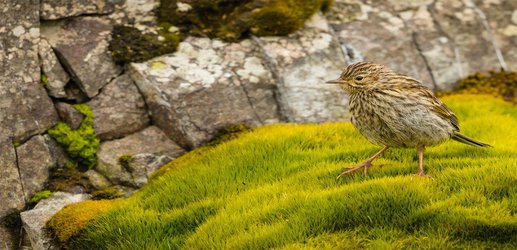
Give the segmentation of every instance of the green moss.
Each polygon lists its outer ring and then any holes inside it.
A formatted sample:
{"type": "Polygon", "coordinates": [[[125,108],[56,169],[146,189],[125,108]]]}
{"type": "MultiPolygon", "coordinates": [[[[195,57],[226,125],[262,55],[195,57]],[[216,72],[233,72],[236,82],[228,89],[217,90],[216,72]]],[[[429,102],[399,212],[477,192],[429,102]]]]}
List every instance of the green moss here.
{"type": "Polygon", "coordinates": [[[44,75],[42,72],[41,77],[41,83],[44,87],[45,86],[48,84],[48,79],[45,73],[44,75]]]}
{"type": "Polygon", "coordinates": [[[129,165],[131,159],[135,156],[131,154],[127,154],[125,155],[121,155],[118,159],[119,163],[122,167],[130,172],[131,172],[129,165]]]}
{"type": "Polygon", "coordinates": [[[179,8],[177,0],[162,0],[159,9],[159,20],[163,22],[171,23],[181,28],[183,32],[196,35],[202,34],[212,37],[218,37],[230,41],[234,41],[243,38],[248,34],[252,34],[260,36],[277,35],[287,35],[303,27],[305,21],[318,11],[327,11],[330,7],[333,1],[329,0],[217,0],[196,0],[188,2],[189,7],[183,9],[179,8]]]}
{"type": "Polygon", "coordinates": [[[69,125],[63,122],[58,122],[55,126],[48,130],[48,134],[54,138],[61,146],[63,146],[71,158],[81,166],[89,169],[95,166],[97,162],[96,154],[100,147],[100,141],[96,136],[93,126],[93,113],[90,107],[85,104],[77,104],[73,107],[86,116],[77,130],[72,130],[69,125]]]}
{"type": "MultiPolygon", "coordinates": [[[[517,72],[510,72],[502,71],[498,72],[494,71],[490,71],[488,75],[481,73],[476,73],[458,81],[456,84],[453,92],[456,93],[485,94],[490,94],[496,96],[502,96],[504,99],[513,103],[517,103],[517,72]]],[[[452,92],[442,92],[441,95],[449,94],[452,92]]]]}
{"type": "Polygon", "coordinates": [[[131,62],[142,62],[161,55],[175,52],[180,41],[180,35],[168,31],[168,26],[158,27],[157,30],[158,30],[157,34],[149,33],[146,34],[136,28],[119,25],[113,27],[112,39],[109,44],[109,48],[112,54],[114,61],[119,64],[123,64],[131,62]]]}
{"type": "Polygon", "coordinates": [[[57,224],[53,227],[59,235],[73,235],[67,246],[73,249],[334,249],[517,249],[517,141],[510,138],[517,138],[517,106],[493,97],[470,95],[455,95],[441,99],[458,115],[463,133],[495,146],[489,149],[474,148],[452,141],[426,149],[425,170],[433,179],[416,177],[417,159],[415,149],[394,149],[388,151],[374,163],[383,167],[371,167],[368,176],[358,173],[335,180],[343,167],[358,164],[380,149],[369,143],[349,123],[319,124],[280,124],[257,128],[225,143],[193,150],[160,169],[160,174],[154,176],[149,183],[128,199],[105,201],[113,206],[96,213],[78,226],[75,222],[84,216],[83,212],[96,207],[95,203],[78,204],[64,209],[55,218],[68,226],[57,224]]]}
{"type": "Polygon", "coordinates": [[[120,198],[122,195],[117,188],[113,187],[109,187],[104,189],[96,191],[92,193],[92,199],[95,200],[109,200],[113,199],[120,198]]]}
{"type": "Polygon", "coordinates": [[[45,190],[38,192],[32,196],[30,200],[29,201],[29,205],[34,205],[38,203],[41,200],[45,199],[49,197],[53,194],[53,192],[49,190],[45,190]]]}

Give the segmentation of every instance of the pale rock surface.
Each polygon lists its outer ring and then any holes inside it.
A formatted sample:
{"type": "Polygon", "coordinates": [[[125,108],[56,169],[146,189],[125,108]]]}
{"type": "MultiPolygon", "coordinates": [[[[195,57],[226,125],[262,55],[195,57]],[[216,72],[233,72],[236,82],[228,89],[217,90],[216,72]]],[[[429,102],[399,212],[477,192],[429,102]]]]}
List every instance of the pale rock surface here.
{"type": "Polygon", "coordinates": [[[41,9],[40,11],[41,19],[46,20],[52,20],[69,17],[82,15],[87,14],[105,14],[113,12],[116,4],[120,4],[124,2],[124,0],[41,0],[41,9]]]}
{"type": "Polygon", "coordinates": [[[101,148],[97,154],[98,158],[98,164],[95,170],[106,177],[111,183],[132,186],[137,186],[131,172],[131,170],[121,164],[120,159],[123,156],[128,157],[126,156],[132,157],[138,154],[151,154],[157,157],[166,156],[171,160],[183,154],[185,151],[170,139],[158,128],[153,126],[152,126],[143,130],[127,136],[121,139],[105,142],[101,144],[101,148]]]}
{"type": "Polygon", "coordinates": [[[52,48],[50,44],[46,39],[42,37],[39,44],[39,55],[41,66],[42,72],[45,74],[46,80],[45,88],[47,89],[49,95],[53,97],[59,98],[63,98],[67,96],[65,91],[65,87],[68,82],[70,78],[60,63],[52,48]]]}
{"type": "Polygon", "coordinates": [[[238,43],[229,44],[218,40],[189,37],[180,44],[177,52],[142,63],[133,63],[130,67],[130,73],[146,100],[152,120],[173,140],[184,147],[189,148],[198,147],[209,141],[218,130],[233,124],[245,124],[252,127],[281,121],[279,110],[275,96],[276,87],[272,72],[270,71],[259,46],[251,40],[244,40],[238,43]]]}
{"type": "Polygon", "coordinates": [[[348,120],[347,110],[348,98],[343,91],[336,86],[326,85],[326,81],[338,78],[342,70],[347,64],[341,47],[325,19],[318,14],[308,21],[305,28],[286,37],[262,37],[256,39],[261,46],[277,76],[279,99],[280,106],[283,114],[289,122],[317,122],[340,121],[348,120]]]}
{"type": "Polygon", "coordinates": [[[66,205],[82,201],[90,198],[90,196],[86,194],[73,194],[61,192],[56,192],[48,198],[40,201],[33,209],[21,213],[21,217],[23,224],[23,226],[31,242],[33,250],[59,249],[58,245],[54,243],[51,233],[47,230],[46,224],[50,219],[54,215],[66,205]]]}
{"type": "Polygon", "coordinates": [[[63,65],[74,81],[89,98],[96,96],[101,88],[103,87],[114,78],[119,75],[122,69],[113,62],[111,55],[108,49],[108,42],[110,38],[112,27],[110,20],[100,17],[79,17],[73,19],[62,21],[46,23],[41,27],[43,33],[47,38],[63,65]]]}

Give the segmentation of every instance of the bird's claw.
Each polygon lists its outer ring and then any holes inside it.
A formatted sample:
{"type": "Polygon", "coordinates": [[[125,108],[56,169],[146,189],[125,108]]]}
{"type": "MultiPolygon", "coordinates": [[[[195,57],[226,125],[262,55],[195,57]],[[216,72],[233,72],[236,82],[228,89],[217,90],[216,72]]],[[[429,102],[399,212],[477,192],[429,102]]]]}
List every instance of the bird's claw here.
{"type": "Polygon", "coordinates": [[[367,161],[355,167],[345,167],[342,169],[342,173],[337,176],[337,180],[338,179],[343,176],[354,172],[362,168],[364,168],[364,173],[366,177],[368,170],[368,168],[372,166],[372,165],[371,161],[367,161]]]}

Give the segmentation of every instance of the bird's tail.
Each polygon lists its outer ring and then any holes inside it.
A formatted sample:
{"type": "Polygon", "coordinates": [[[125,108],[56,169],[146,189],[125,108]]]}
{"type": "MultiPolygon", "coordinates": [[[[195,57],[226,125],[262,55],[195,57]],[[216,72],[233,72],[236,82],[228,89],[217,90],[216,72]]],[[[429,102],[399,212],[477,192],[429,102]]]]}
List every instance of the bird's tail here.
{"type": "Polygon", "coordinates": [[[480,147],[492,147],[491,145],[480,142],[477,141],[468,137],[457,132],[455,132],[451,138],[459,142],[473,146],[480,147]]]}

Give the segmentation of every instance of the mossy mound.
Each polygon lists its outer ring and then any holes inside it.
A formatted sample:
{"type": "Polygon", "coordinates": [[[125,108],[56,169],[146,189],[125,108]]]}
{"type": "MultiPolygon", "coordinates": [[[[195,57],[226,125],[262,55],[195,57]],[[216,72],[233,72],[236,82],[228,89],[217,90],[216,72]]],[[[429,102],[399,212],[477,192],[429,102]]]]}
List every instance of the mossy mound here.
{"type": "MultiPolygon", "coordinates": [[[[496,96],[502,96],[504,99],[513,103],[517,103],[517,72],[495,71],[490,71],[488,74],[476,73],[458,81],[455,86],[454,90],[452,92],[456,93],[473,94],[490,94],[496,96]]],[[[451,92],[440,93],[443,94],[450,94],[451,92]]]]}
{"type": "Polygon", "coordinates": [[[241,134],[238,138],[212,146],[194,150],[175,160],[157,172],[148,184],[127,200],[91,201],[75,204],[60,211],[52,220],[60,223],[51,225],[60,239],[65,240],[71,249],[287,249],[360,249],[364,248],[387,249],[427,248],[432,249],[515,249],[517,245],[517,140],[517,106],[490,96],[458,95],[442,98],[458,116],[464,134],[495,146],[488,149],[472,147],[453,141],[428,149],[425,155],[425,169],[432,179],[415,176],[417,169],[416,149],[391,149],[374,163],[384,167],[371,167],[368,177],[358,173],[335,180],[342,167],[355,165],[373,154],[380,148],[369,143],[348,123],[301,125],[286,124],[266,126],[241,134]],[[88,209],[97,208],[97,204],[108,207],[76,223],[88,209]]]}
{"type": "Polygon", "coordinates": [[[48,130],[48,134],[54,138],[66,151],[71,158],[82,167],[89,169],[94,167],[97,163],[97,159],[96,154],[100,147],[100,142],[95,133],[93,126],[93,113],[90,106],[86,104],[75,104],[73,107],[80,112],[85,115],[81,124],[77,130],[72,130],[70,126],[63,122],[58,122],[55,126],[48,130]]]}
{"type": "Polygon", "coordinates": [[[158,17],[161,22],[173,24],[181,28],[183,32],[198,35],[202,34],[211,37],[217,37],[229,41],[235,41],[250,33],[258,36],[279,35],[287,35],[303,27],[306,20],[319,11],[325,11],[329,9],[333,1],[331,0],[180,0],[161,0],[158,17]]]}
{"type": "Polygon", "coordinates": [[[168,32],[168,27],[157,27],[155,31],[145,33],[134,27],[119,25],[113,27],[112,37],[109,46],[114,61],[118,64],[123,64],[131,62],[142,62],[161,55],[175,52],[180,41],[180,35],[169,31],[168,32]]]}

